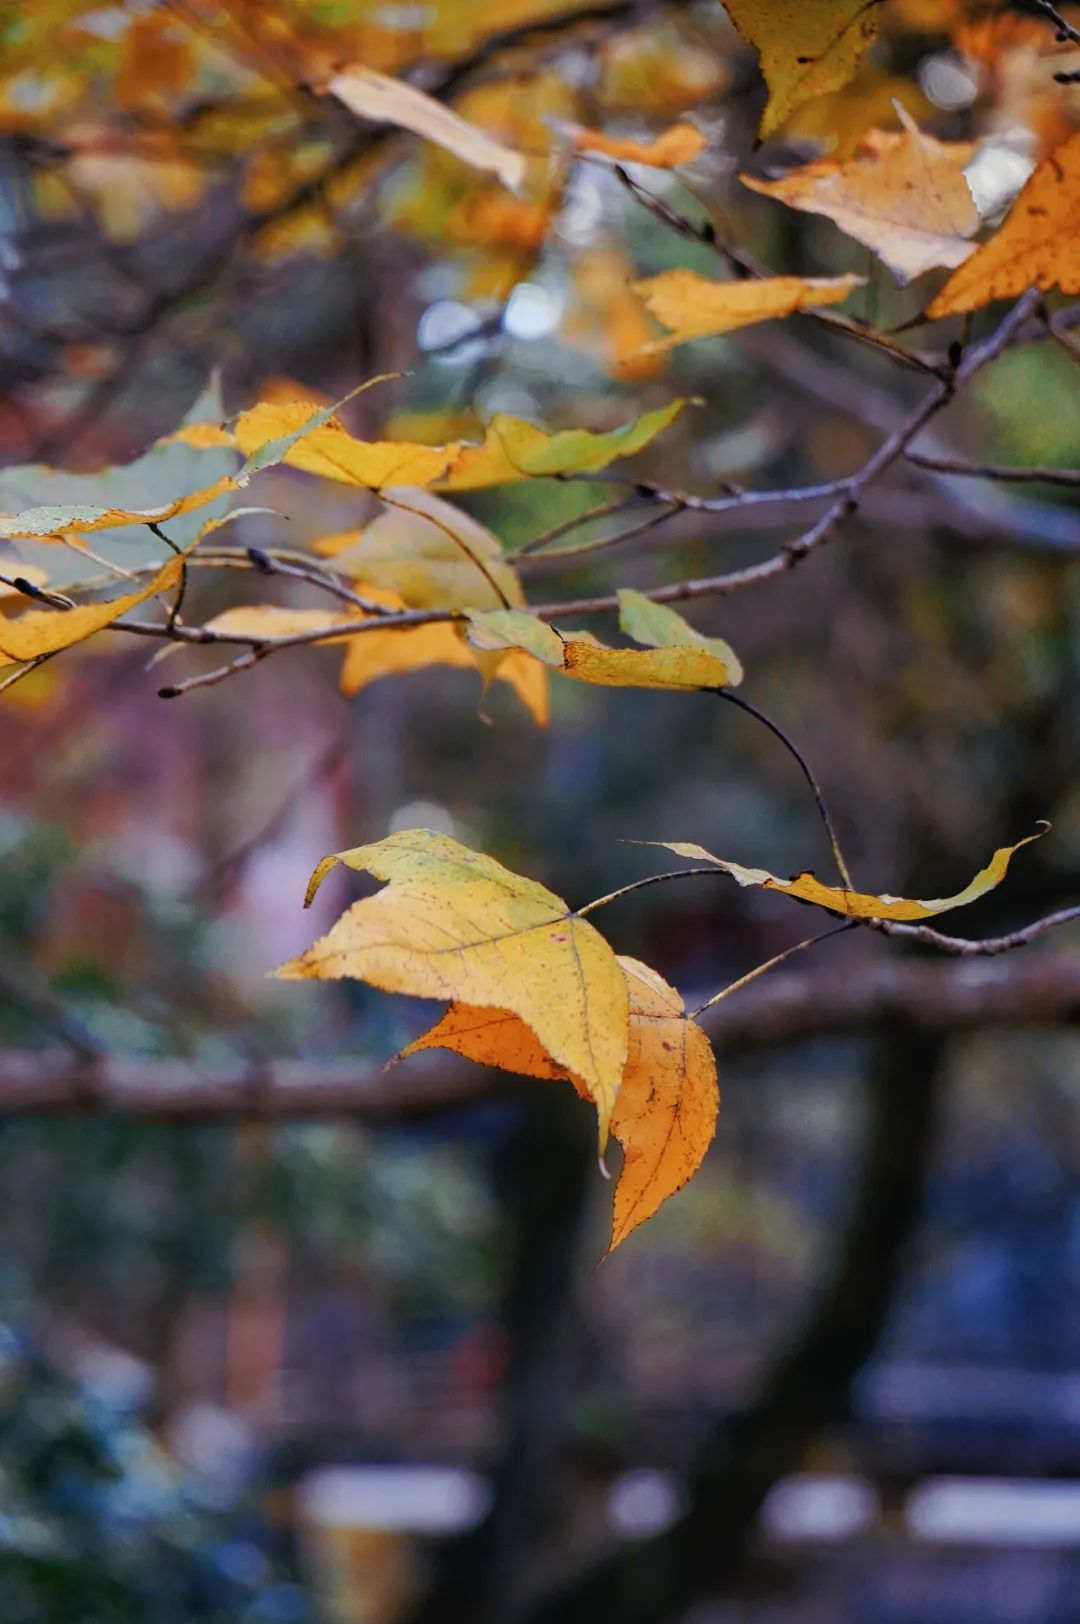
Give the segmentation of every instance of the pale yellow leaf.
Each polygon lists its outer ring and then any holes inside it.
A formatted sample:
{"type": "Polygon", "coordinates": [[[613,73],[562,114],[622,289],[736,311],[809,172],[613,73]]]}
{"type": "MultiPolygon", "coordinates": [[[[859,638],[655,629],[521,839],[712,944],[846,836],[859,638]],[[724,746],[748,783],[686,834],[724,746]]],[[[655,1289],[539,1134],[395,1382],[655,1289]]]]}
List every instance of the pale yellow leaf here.
{"type": "Polygon", "coordinates": [[[326,89],[355,114],[363,118],[407,129],[447,150],[474,169],[493,174],[512,191],[520,190],[526,174],[526,157],[411,85],[360,64],[355,63],[329,80],[326,89]]]}
{"type": "Polygon", "coordinates": [[[613,952],[594,927],[571,911],[560,897],[443,834],[407,829],[380,841],[324,859],[314,871],[307,900],[336,863],[390,882],[376,895],[353,904],[324,937],[276,973],[287,979],[333,979],[349,975],[387,991],[510,1010],[524,1021],[553,1059],[580,1078],[597,1107],[603,1144],[622,1076],[628,1048],[628,996],[625,978],[613,952]]]}
{"type": "Polygon", "coordinates": [[[901,282],[906,282],[937,266],[957,267],[975,251],[969,240],[980,227],[980,215],[964,171],[977,150],[973,142],[939,141],[921,131],[900,107],[901,132],[869,131],[855,157],[845,161],[823,159],[792,171],[774,182],[740,176],[746,186],[798,210],[825,215],[850,236],[874,250],[901,282]]]}
{"type": "MultiPolygon", "coordinates": [[[[538,725],[545,726],[549,718],[548,674],[543,666],[531,655],[513,650],[494,660],[493,668],[486,663],[492,659],[466,643],[461,626],[444,621],[409,628],[373,630],[348,638],[340,677],[341,691],[351,697],[371,683],[382,678],[436,665],[477,671],[485,683],[498,679],[511,687],[538,725]]],[[[406,608],[404,598],[363,581],[356,583],[360,595],[394,608],[406,608]]]]}
{"type": "Polygon", "coordinates": [[[499,539],[476,519],[432,492],[417,488],[395,487],[383,491],[384,510],[364,531],[325,538],[315,548],[329,557],[333,569],[397,593],[410,608],[481,608],[524,604],[524,595],[515,570],[504,558],[499,539]]]}

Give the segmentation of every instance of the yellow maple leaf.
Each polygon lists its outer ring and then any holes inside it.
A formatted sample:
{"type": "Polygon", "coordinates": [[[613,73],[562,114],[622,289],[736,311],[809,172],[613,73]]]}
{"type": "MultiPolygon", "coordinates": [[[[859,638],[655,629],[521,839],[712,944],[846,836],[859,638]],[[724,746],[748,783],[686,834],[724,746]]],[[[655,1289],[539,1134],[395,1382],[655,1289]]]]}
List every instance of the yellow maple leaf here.
{"type": "Polygon", "coordinates": [[[778,276],[739,281],[716,281],[686,269],[675,269],[635,283],[633,290],[643,298],[652,316],[671,332],[645,346],[650,351],[664,350],[694,339],[712,336],[764,321],[785,317],[799,310],[840,303],[866,279],[853,275],[830,278],[807,278],[778,276]]]}
{"type": "Polygon", "coordinates": [[[990,861],[960,892],[946,898],[918,900],[870,894],[824,885],[811,873],[802,873],[789,880],[783,880],[762,869],[752,868],[717,858],[699,845],[679,842],[650,842],[687,859],[707,863],[730,874],[740,886],[762,886],[851,919],[915,922],[970,904],[998,886],[1004,878],[1013,854],[1023,846],[1040,837],[1045,829],[1010,846],[997,849],[990,861]]]}
{"type": "Polygon", "coordinates": [[[1076,228],[1080,210],[1080,132],[1076,133],[1041,163],[1029,178],[999,229],[947,282],[926,310],[931,319],[976,310],[995,299],[1016,297],[1031,285],[1045,291],[1056,287],[1069,294],[1080,292],[1080,234],[1076,228]]]}
{"type": "Polygon", "coordinates": [[[724,0],[725,8],[739,33],[758,50],[762,71],[770,94],[758,132],[763,140],[775,133],[798,107],[815,96],[842,88],[853,77],[860,60],[876,36],[879,0],[724,0]]]}
{"type": "Polygon", "coordinates": [[[400,831],[380,841],[327,857],[317,866],[308,889],[308,903],[329,871],[339,863],[389,883],[374,896],[354,903],[323,938],[275,972],[285,979],[332,979],[351,976],[387,991],[510,1010],[530,1028],[553,1059],[578,1076],[598,1110],[601,1144],[605,1142],[628,1051],[628,994],[624,975],[605,938],[553,893],[443,834],[420,829],[400,831]]]}
{"type": "Polygon", "coordinates": [[[600,153],[613,159],[666,168],[671,168],[692,162],[704,150],[707,143],[703,134],[689,121],[679,121],[649,141],[608,135],[603,132],[580,127],[574,130],[574,143],[576,151],[600,153]]]}
{"type": "MultiPolygon", "coordinates": [[[[703,1030],[686,1014],[681,997],[656,972],[633,958],[619,956],[618,961],[626,978],[629,1000],[629,1028],[627,1057],[611,1120],[611,1134],[621,1145],[625,1156],[614,1194],[610,1252],[692,1178],[712,1141],[720,1101],[713,1050],[703,1030]]],[[[529,1027],[511,1012],[457,1003],[432,1029],[402,1050],[402,1057],[435,1047],[447,1048],[478,1062],[520,1075],[569,1080],[585,1098],[589,1094],[581,1080],[555,1062],[529,1027]]]]}
{"type": "Polygon", "coordinates": [[[869,130],[854,158],[844,161],[823,158],[771,182],[743,175],[739,178],[751,189],[801,211],[825,215],[850,236],[874,250],[903,283],[936,266],[957,267],[975,251],[969,239],[979,228],[981,218],[964,171],[977,149],[971,142],[941,142],[921,132],[908,114],[898,107],[902,131],[869,130]]]}

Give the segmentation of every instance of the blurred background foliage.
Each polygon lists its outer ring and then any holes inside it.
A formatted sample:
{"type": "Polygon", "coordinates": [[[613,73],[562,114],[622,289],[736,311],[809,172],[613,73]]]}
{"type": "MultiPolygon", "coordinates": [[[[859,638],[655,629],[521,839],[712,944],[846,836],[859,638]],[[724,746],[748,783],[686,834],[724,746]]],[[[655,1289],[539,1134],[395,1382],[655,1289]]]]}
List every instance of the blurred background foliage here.
{"type": "MultiPolygon", "coordinates": [[[[687,114],[709,138],[706,152],[678,177],[633,170],[668,205],[779,271],[866,274],[865,315],[891,330],[923,305],[826,221],[785,211],[738,186],[737,172],[824,150],[846,155],[871,124],[896,125],[893,97],[941,137],[977,137],[988,217],[1076,121],[1077,93],[1055,83],[1065,48],[1033,8],[889,0],[880,41],[851,88],[808,105],[777,141],[753,150],[762,92],[755,62],[716,4],[310,0],[0,6],[1,502],[154,500],[175,491],[181,448],[134,461],[181,419],[278,393],[329,401],[377,371],[404,375],[346,408],[351,428],[444,443],[504,411],[548,424],[609,428],[679,392],[701,403],[632,464],[632,477],[712,495],[723,482],[789,486],[842,476],[871,454],[883,414],[916,398],[918,377],[803,320],[642,356],[651,329],[627,281],[679,264],[715,274],[717,257],[636,203],[609,164],[571,155],[569,124],[646,135],[687,114]],[[515,198],[431,146],[350,120],[310,90],[336,61],[402,73],[530,155],[526,192],[515,198]]],[[[901,1029],[821,1040],[726,1064],[720,1130],[703,1176],[600,1270],[607,1188],[593,1173],[585,1108],[521,1090],[405,1124],[177,1125],[102,1118],[4,1120],[0,1134],[0,1248],[10,1271],[0,1344],[0,1615],[16,1624],[390,1619],[439,1572],[367,1556],[359,1580],[304,1518],[301,1485],[327,1464],[467,1465],[505,1485],[515,1448],[535,1479],[500,1536],[516,1604],[611,1537],[645,1539],[675,1513],[661,1495],[619,1514],[613,1488],[626,1472],[686,1475],[704,1437],[740,1413],[825,1278],[856,1194],[867,1107],[884,1054],[918,1089],[931,1063],[901,1029]]],[[[334,650],[303,650],[165,708],[141,647],[92,645],[0,696],[0,1042],[11,1051],[66,1044],[144,1061],[382,1060],[418,1031],[422,1010],[354,986],[281,986],[266,971],[312,939],[302,887],[321,854],[418,823],[448,830],[579,903],[642,872],[629,838],[688,839],[785,873],[826,860],[813,809],[790,762],[748,718],[700,698],[558,687],[546,733],[497,691],[483,705],[472,673],[420,672],[343,698],[334,650]]],[[[798,739],[827,788],[852,866],[869,887],[934,896],[1041,816],[1055,829],[969,918],[973,935],[1011,927],[1076,896],[1080,866],[1077,519],[1067,491],[898,480],[871,498],[842,541],[793,578],[693,614],[739,649],[754,701],[798,739]]],[[[936,1471],[1076,1476],[1080,1245],[1080,1046],[1066,1031],[944,1037],[931,1062],[945,1080],[927,1186],[881,1344],[807,1464],[863,1474],[885,1498],[883,1523],[832,1546],[768,1543],[702,1619],[1069,1624],[1080,1588],[1076,1549],[928,1551],[900,1535],[889,1494],[936,1471]]],[[[629,897],[607,916],[611,941],[702,997],[802,935],[801,922],[764,894],[659,886],[629,897]]],[[[943,430],[954,453],[991,462],[1074,465],[1080,432],[1075,356],[1032,342],[982,375],[943,430]]],[[[690,512],[582,568],[539,566],[526,582],[534,601],[735,568],[762,555],[761,525],[690,512]]],[[[619,482],[544,480],[463,501],[511,547],[626,491],[619,482]]],[[[367,518],[369,499],[277,469],[259,497],[286,518],[243,520],[245,543],[285,531],[303,541],[367,518]]],[[[895,947],[860,935],[822,949],[837,977],[895,947]]],[[[208,615],[245,596],[230,582],[203,588],[208,615]]],[[[323,927],[348,891],[334,880],[314,912],[323,927]]]]}

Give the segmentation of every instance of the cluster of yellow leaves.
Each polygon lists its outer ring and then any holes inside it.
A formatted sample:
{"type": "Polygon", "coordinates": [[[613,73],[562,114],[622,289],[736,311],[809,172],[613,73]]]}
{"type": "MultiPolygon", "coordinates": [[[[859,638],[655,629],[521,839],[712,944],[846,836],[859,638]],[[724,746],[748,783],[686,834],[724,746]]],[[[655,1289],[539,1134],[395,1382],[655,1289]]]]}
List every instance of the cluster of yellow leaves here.
{"type": "Polygon", "coordinates": [[[719,1102],[713,1056],[705,1035],[686,1015],[678,994],[643,964],[617,957],[597,930],[557,895],[446,836],[423,830],[409,830],[323,860],[312,877],[307,901],[338,862],[388,882],[375,896],[353,904],[324,937],[277,972],[287,979],[330,979],[352,975],[384,990],[452,1001],[446,1016],[404,1052],[438,1046],[523,1075],[569,1079],[597,1108],[601,1149],[611,1131],[624,1147],[624,1163],[616,1190],[612,1242],[614,1247],[693,1174],[712,1139],[719,1102]]]}
{"type": "MultiPolygon", "coordinates": [[[[621,1143],[625,1157],[614,1195],[612,1249],[695,1174],[713,1137],[719,1102],[715,1063],[707,1037],[674,989],[645,964],[617,956],[586,916],[600,903],[574,911],[556,894],[444,835],[417,828],[322,859],[311,878],[307,902],[338,863],[387,882],[375,896],[353,903],[324,936],[276,972],[285,979],[357,978],[383,990],[449,1002],[442,1019],[402,1051],[402,1057],[437,1046],[514,1074],[569,1081],[597,1109],[601,1152],[610,1133],[621,1143]]],[[[1034,837],[996,851],[989,864],[957,895],[927,902],[871,895],[823,885],[808,873],[784,882],[768,872],[717,859],[697,845],[659,842],[678,855],[730,873],[741,885],[765,887],[855,921],[918,921],[969,904],[1002,882],[1013,853],[1034,837]]],[[[632,623],[668,631],[648,600],[626,606],[632,623]]]]}
{"type": "MultiPolygon", "coordinates": [[[[683,407],[679,400],[605,433],[571,429],[550,434],[522,420],[498,416],[488,427],[482,444],[432,447],[416,442],[358,440],[344,429],[336,414],[343,402],[327,406],[274,398],[243,412],[228,425],[195,423],[166,438],[202,450],[226,446],[247,456],[239,471],[154,508],[95,507],[84,504],[35,508],[0,517],[0,539],[76,542],[80,533],[159,525],[245,487],[257,473],[280,463],[380,494],[382,512],[363,529],[329,535],[316,542],[312,566],[350,579],[356,602],[347,612],[240,604],[207,623],[214,637],[344,645],[341,687],[350,696],[381,677],[434,665],[476,670],[486,687],[497,680],[511,687],[539,724],[548,720],[548,667],[553,664],[589,681],[620,685],[694,687],[737,680],[734,655],[723,665],[704,639],[694,652],[603,650],[584,632],[567,644],[568,658],[550,658],[558,635],[526,613],[522,583],[496,535],[428,486],[440,480],[445,489],[467,489],[578,470],[595,470],[646,445],[683,407]],[[520,617],[519,636],[489,634],[485,647],[467,619],[493,613],[520,617]],[[550,642],[539,657],[528,640],[546,636],[550,642]]],[[[75,607],[23,608],[40,582],[32,568],[18,575],[32,590],[5,587],[5,608],[25,611],[5,618],[0,631],[0,660],[23,663],[50,656],[105,629],[157,594],[179,585],[187,555],[230,517],[209,519],[183,554],[172,556],[146,583],[116,597],[75,607]]],[[[667,628],[666,640],[695,642],[696,634],[674,615],[681,632],[667,628]]]]}
{"type": "Polygon", "coordinates": [[[674,421],[686,403],[678,399],[605,433],[574,429],[549,433],[525,420],[498,413],[491,421],[479,446],[459,442],[439,447],[399,441],[361,441],[350,434],[330,412],[312,428],[310,402],[264,402],[240,414],[230,426],[196,424],[177,432],[176,439],[199,448],[232,446],[251,457],[275,437],[298,436],[279,459],[292,467],[339,482],[378,491],[391,486],[423,487],[438,483],[445,491],[475,490],[535,478],[601,470],[617,459],[641,450],[674,421]]]}

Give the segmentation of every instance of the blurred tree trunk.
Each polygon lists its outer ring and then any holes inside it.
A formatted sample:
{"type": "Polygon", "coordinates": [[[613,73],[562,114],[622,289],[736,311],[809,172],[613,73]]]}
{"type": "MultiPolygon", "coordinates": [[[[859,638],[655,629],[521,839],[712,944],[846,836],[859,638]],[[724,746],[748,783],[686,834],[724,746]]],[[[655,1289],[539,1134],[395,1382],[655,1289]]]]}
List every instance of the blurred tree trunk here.
{"type": "Polygon", "coordinates": [[[494,1473],[492,1509],[480,1528],[446,1547],[437,1562],[433,1585],[412,1616],[409,1624],[503,1624],[520,1612],[523,1570],[558,1510],[559,1456],[569,1431],[567,1409],[573,1290],[580,1273],[580,1245],[596,1151],[595,1118],[568,1090],[538,1088],[523,1098],[508,1142],[499,1150],[494,1178],[496,1195],[511,1239],[508,1285],[501,1318],[510,1351],[505,1385],[501,1449],[494,1473]]]}
{"type": "Polygon", "coordinates": [[[658,1537],[615,1552],[534,1602],[523,1615],[527,1624],[657,1624],[677,1618],[692,1602],[728,1586],[740,1570],[761,1504],[774,1482],[798,1466],[806,1447],[821,1430],[845,1416],[854,1379],[872,1352],[886,1323],[902,1273],[905,1251],[919,1220],[948,1051],[945,1039],[901,1029],[881,1035],[874,1047],[870,1070],[867,1126],[851,1211],[829,1270],[802,1326],[780,1353],[752,1408],[712,1431],[702,1445],[689,1480],[690,1508],[674,1527],[658,1537]]]}

